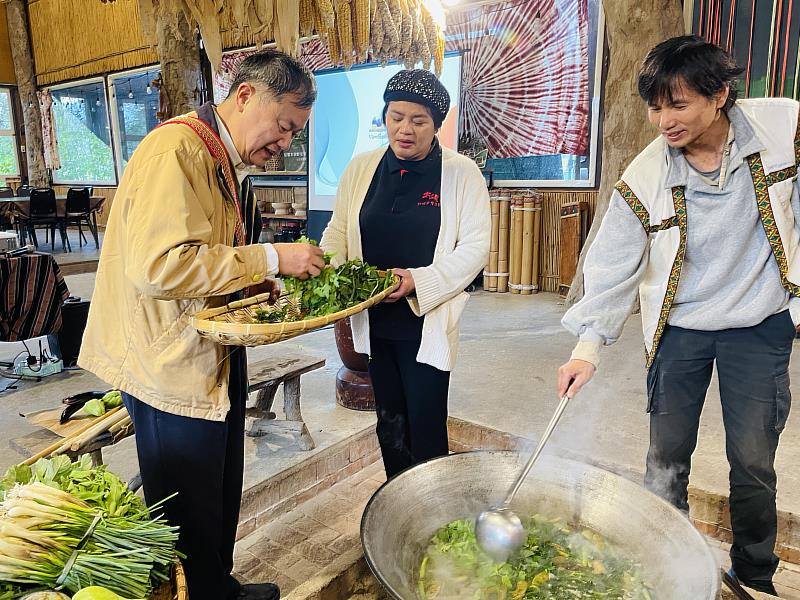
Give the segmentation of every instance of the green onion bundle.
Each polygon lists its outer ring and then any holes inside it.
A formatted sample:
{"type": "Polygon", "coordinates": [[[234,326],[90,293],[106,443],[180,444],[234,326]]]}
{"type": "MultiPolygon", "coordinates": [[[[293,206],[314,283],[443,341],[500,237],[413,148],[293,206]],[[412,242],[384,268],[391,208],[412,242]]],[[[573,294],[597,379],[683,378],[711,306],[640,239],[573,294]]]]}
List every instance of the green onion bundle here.
{"type": "Polygon", "coordinates": [[[7,492],[5,501],[0,506],[0,579],[5,582],[56,589],[65,589],[74,592],[91,585],[100,585],[126,598],[146,598],[154,586],[169,578],[171,565],[178,555],[175,550],[177,527],[171,527],[160,519],[150,519],[146,514],[124,516],[112,515],[97,509],[67,493],[34,481],[26,485],[19,485],[7,492]]]}

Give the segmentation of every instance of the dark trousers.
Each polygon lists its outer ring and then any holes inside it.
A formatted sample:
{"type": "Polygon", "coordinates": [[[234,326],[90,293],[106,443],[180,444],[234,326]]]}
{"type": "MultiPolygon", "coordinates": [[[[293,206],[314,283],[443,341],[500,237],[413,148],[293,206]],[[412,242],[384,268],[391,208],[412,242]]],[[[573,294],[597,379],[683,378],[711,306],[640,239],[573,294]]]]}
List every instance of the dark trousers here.
{"type": "Polygon", "coordinates": [[[123,399],[135,427],[138,456],[146,502],[151,505],[176,492],[177,496],[166,503],[164,513],[169,522],[180,527],[178,547],[187,557],[185,563],[189,597],[193,600],[223,600],[238,592],[239,584],[232,576],[234,547],[242,492],[244,457],[244,415],[248,384],[244,351],[237,349],[232,353],[229,397],[231,401],[231,408],[224,423],[178,416],[158,410],[124,393],[123,399]]]}
{"type": "Polygon", "coordinates": [[[429,459],[448,454],[447,413],[448,392],[450,373],[416,361],[420,340],[389,340],[372,337],[369,370],[376,403],[377,421],[376,429],[387,477],[392,477],[405,469],[429,459]]]}
{"type": "Polygon", "coordinates": [[[774,550],[777,532],[775,454],[780,434],[784,427],[791,404],[788,367],[795,331],[788,310],[768,318],[757,326],[712,332],[690,330],[667,326],[660,347],[648,374],[648,389],[650,420],[650,446],[647,458],[646,486],[684,511],[688,511],[687,489],[692,455],[696,445],[700,417],[715,362],[717,367],[730,476],[730,508],[733,538],[731,557],[735,573],[745,582],[770,582],[778,563],[774,550]]]}

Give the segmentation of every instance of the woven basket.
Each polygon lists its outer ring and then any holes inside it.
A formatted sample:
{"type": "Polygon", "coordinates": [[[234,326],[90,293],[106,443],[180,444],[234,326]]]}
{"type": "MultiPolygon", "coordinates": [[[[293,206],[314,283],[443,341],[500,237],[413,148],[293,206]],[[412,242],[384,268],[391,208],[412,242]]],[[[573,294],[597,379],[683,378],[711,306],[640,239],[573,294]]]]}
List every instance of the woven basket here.
{"type": "Polygon", "coordinates": [[[188,600],[188,593],[184,570],[180,562],[178,562],[173,570],[171,580],[161,585],[151,596],[150,600],[188,600]]]}
{"type": "Polygon", "coordinates": [[[202,335],[223,345],[240,346],[254,346],[265,345],[282,341],[316,330],[358,313],[382,301],[400,285],[400,278],[395,275],[394,284],[382,292],[365,301],[346,309],[329,315],[302,320],[277,323],[257,323],[255,317],[256,310],[263,309],[268,311],[288,305],[293,316],[300,316],[299,308],[284,293],[273,306],[268,303],[270,294],[262,294],[243,300],[230,303],[225,306],[196,313],[192,318],[192,325],[202,335]]]}
{"type": "Polygon", "coordinates": [[[268,160],[265,165],[265,171],[284,171],[285,167],[284,158],[282,151],[268,160]]]}

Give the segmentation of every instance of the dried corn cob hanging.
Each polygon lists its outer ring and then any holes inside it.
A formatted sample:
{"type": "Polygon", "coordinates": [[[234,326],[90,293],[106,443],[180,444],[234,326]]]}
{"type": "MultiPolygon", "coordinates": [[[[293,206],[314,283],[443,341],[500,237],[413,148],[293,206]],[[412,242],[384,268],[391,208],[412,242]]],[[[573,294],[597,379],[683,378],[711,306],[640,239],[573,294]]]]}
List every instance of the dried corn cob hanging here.
{"type": "Polygon", "coordinates": [[[342,62],[345,69],[349,69],[354,64],[353,51],[353,38],[351,8],[351,0],[338,0],[335,8],[337,29],[339,36],[339,42],[341,50],[342,62]]]}
{"type": "Polygon", "coordinates": [[[338,34],[336,26],[326,31],[326,35],[330,60],[333,66],[338,66],[341,62],[341,48],[338,39],[338,34]]]}
{"type": "Polygon", "coordinates": [[[439,25],[437,23],[436,28],[437,41],[436,50],[434,54],[434,67],[436,76],[440,77],[442,72],[445,49],[445,39],[442,31],[439,25]]]}
{"type": "Polygon", "coordinates": [[[317,26],[319,32],[334,29],[335,25],[335,14],[332,0],[314,0],[314,2],[321,18],[321,22],[317,26]]]}
{"type": "Polygon", "coordinates": [[[377,58],[381,53],[383,48],[384,34],[384,27],[383,14],[379,8],[380,2],[385,4],[384,0],[373,0],[371,4],[372,21],[370,31],[370,41],[372,48],[373,56],[377,58]]]}
{"type": "MultiPolygon", "coordinates": [[[[422,21],[428,46],[429,52],[434,58],[438,48],[437,28],[436,24],[428,11],[424,9],[422,16],[422,21]]],[[[426,68],[430,68],[430,64],[426,67],[426,68]]]]}
{"type": "Polygon", "coordinates": [[[314,25],[314,4],[313,0],[299,0],[299,27],[301,36],[307,37],[313,35],[314,25]]]}
{"type": "MultiPolygon", "coordinates": [[[[404,58],[408,60],[414,40],[414,21],[412,13],[407,7],[405,12],[402,16],[402,24],[401,43],[398,55],[398,59],[404,58]]],[[[404,3],[408,0],[400,0],[404,3]]]]}
{"type": "Polygon", "coordinates": [[[394,23],[396,28],[398,32],[402,38],[402,12],[401,7],[400,0],[386,0],[390,13],[392,22],[394,23]]]}
{"type": "Polygon", "coordinates": [[[384,38],[382,48],[385,51],[387,59],[397,55],[400,45],[400,35],[391,14],[386,0],[378,0],[378,10],[380,15],[382,15],[382,23],[384,30],[384,38]]]}
{"type": "Polygon", "coordinates": [[[421,11],[418,13],[415,25],[415,38],[420,60],[422,61],[422,68],[426,69],[430,69],[432,57],[432,51],[428,44],[428,40],[424,25],[421,11]]]}
{"type": "Polygon", "coordinates": [[[366,60],[370,42],[370,0],[352,0],[352,17],[354,40],[354,45],[358,60],[366,60]]]}

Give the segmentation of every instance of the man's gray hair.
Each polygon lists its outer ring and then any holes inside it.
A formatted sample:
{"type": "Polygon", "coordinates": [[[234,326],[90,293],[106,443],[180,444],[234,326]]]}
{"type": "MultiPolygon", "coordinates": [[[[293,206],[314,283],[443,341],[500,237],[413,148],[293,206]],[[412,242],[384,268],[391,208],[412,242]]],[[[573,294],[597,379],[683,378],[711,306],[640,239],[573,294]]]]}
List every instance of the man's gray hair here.
{"type": "Polygon", "coordinates": [[[314,78],[310,70],[299,61],[282,52],[272,49],[267,49],[247,56],[241,63],[236,76],[227,95],[231,97],[242,83],[249,83],[262,86],[278,100],[288,94],[296,96],[295,105],[301,108],[310,108],[316,99],[317,91],[314,78]]]}

